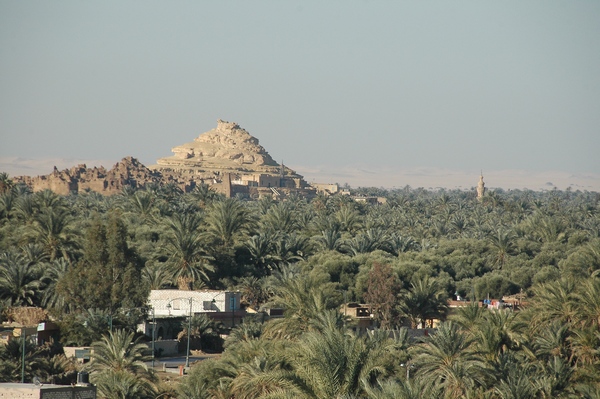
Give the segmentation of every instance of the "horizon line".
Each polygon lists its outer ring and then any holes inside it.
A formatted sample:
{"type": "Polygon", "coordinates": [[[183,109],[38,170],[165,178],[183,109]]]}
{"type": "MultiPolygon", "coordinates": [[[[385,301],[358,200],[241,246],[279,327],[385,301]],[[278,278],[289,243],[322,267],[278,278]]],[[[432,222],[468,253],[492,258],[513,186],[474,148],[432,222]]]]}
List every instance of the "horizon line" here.
{"type": "MultiPolygon", "coordinates": [[[[478,166],[473,172],[462,169],[417,166],[409,168],[384,166],[344,165],[333,166],[329,165],[308,166],[304,165],[286,165],[303,176],[308,183],[336,183],[341,186],[347,184],[354,188],[372,187],[393,190],[409,186],[413,188],[428,188],[432,190],[447,189],[469,190],[476,187],[482,169],[478,166]]],[[[600,174],[592,173],[574,173],[563,171],[534,171],[519,169],[506,169],[502,170],[488,169],[483,177],[487,189],[523,189],[535,191],[546,191],[554,189],[573,189],[585,191],[600,192],[600,174]]],[[[109,169],[122,160],[68,158],[49,158],[0,157],[0,172],[8,173],[11,177],[24,176],[43,176],[51,174],[55,166],[59,170],[65,170],[84,163],[88,167],[104,167],[109,169]]]]}

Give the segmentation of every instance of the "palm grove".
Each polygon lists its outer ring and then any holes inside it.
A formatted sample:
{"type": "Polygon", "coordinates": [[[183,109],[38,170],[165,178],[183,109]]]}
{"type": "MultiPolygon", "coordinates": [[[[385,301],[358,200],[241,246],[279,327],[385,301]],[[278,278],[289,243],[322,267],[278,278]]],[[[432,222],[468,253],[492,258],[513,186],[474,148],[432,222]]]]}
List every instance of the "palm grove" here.
{"type": "MultiPolygon", "coordinates": [[[[26,343],[26,380],[39,376],[48,381],[68,381],[79,367],[62,354],[62,345],[94,345],[95,355],[86,367],[103,398],[325,398],[509,398],[600,397],[600,198],[597,193],[565,191],[491,191],[479,202],[471,192],[451,191],[357,189],[356,193],[386,196],[386,205],[368,207],[345,196],[318,196],[310,201],[294,196],[281,203],[268,198],[255,201],[221,197],[204,185],[184,194],[175,185],[152,186],[107,197],[92,192],[62,197],[48,191],[32,193],[22,186],[13,186],[5,174],[0,183],[0,311],[5,320],[17,307],[41,307],[60,325],[60,340],[39,347],[26,343]],[[197,363],[178,385],[163,384],[146,364],[149,353],[134,325],[147,314],[148,290],[173,287],[181,289],[232,289],[241,291],[245,306],[258,310],[264,305],[285,307],[285,317],[264,322],[250,317],[228,334],[221,357],[197,363]],[[517,294],[528,304],[522,312],[492,311],[473,305],[448,313],[447,302],[455,293],[470,300],[517,294]],[[338,309],[344,300],[369,303],[379,328],[367,333],[354,333],[352,322],[338,309]],[[445,320],[433,334],[421,340],[410,339],[405,326],[424,327],[433,319],[445,320]]],[[[20,381],[21,342],[13,341],[0,349],[0,381],[20,381]]],[[[209,335],[220,328],[209,320],[195,317],[191,332],[184,328],[179,337],[209,335]]]]}

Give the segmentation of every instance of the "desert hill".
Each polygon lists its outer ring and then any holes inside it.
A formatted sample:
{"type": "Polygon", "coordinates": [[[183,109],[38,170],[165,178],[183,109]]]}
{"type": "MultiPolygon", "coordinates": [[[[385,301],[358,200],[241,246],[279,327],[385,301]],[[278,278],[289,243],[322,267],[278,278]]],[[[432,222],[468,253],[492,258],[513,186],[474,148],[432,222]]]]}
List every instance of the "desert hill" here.
{"type": "Polygon", "coordinates": [[[185,174],[193,174],[202,178],[208,179],[228,173],[237,175],[263,173],[273,175],[279,175],[283,172],[289,176],[301,177],[290,169],[278,164],[264,148],[259,144],[259,140],[234,122],[229,122],[218,119],[216,128],[201,134],[191,142],[172,148],[173,156],[158,159],[156,165],[150,166],[151,169],[158,170],[164,173],[177,172],[185,174]]]}

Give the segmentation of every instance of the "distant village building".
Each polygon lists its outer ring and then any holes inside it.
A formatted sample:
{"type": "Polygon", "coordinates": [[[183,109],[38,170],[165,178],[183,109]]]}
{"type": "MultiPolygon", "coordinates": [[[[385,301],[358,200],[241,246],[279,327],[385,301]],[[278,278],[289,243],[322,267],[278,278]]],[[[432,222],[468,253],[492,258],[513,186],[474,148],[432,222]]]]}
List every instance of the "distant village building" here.
{"type": "Polygon", "coordinates": [[[311,186],[315,188],[317,191],[317,193],[321,193],[327,195],[331,195],[336,194],[340,192],[340,188],[338,184],[336,183],[311,183],[311,186]]]}

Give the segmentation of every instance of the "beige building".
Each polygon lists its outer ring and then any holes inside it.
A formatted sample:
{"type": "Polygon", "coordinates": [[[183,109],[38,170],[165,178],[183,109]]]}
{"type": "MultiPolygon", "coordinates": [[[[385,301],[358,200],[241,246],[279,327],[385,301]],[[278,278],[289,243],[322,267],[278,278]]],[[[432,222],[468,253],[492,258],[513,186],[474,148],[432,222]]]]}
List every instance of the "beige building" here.
{"type": "MultiPolygon", "coordinates": [[[[239,324],[240,320],[244,317],[246,312],[240,307],[241,297],[241,292],[208,290],[200,291],[190,291],[170,289],[164,290],[151,290],[148,302],[153,311],[156,324],[156,339],[173,339],[181,329],[179,321],[193,315],[205,314],[215,321],[219,321],[229,327],[239,324]]],[[[150,319],[138,327],[138,331],[152,337],[152,324],[150,319]]]]}
{"type": "Polygon", "coordinates": [[[312,183],[311,186],[315,188],[317,191],[317,193],[322,193],[328,195],[337,194],[340,190],[340,186],[336,183],[312,183]]]}
{"type": "Polygon", "coordinates": [[[0,383],[0,399],[96,399],[96,387],[91,385],[81,386],[42,384],[0,383]]]}

